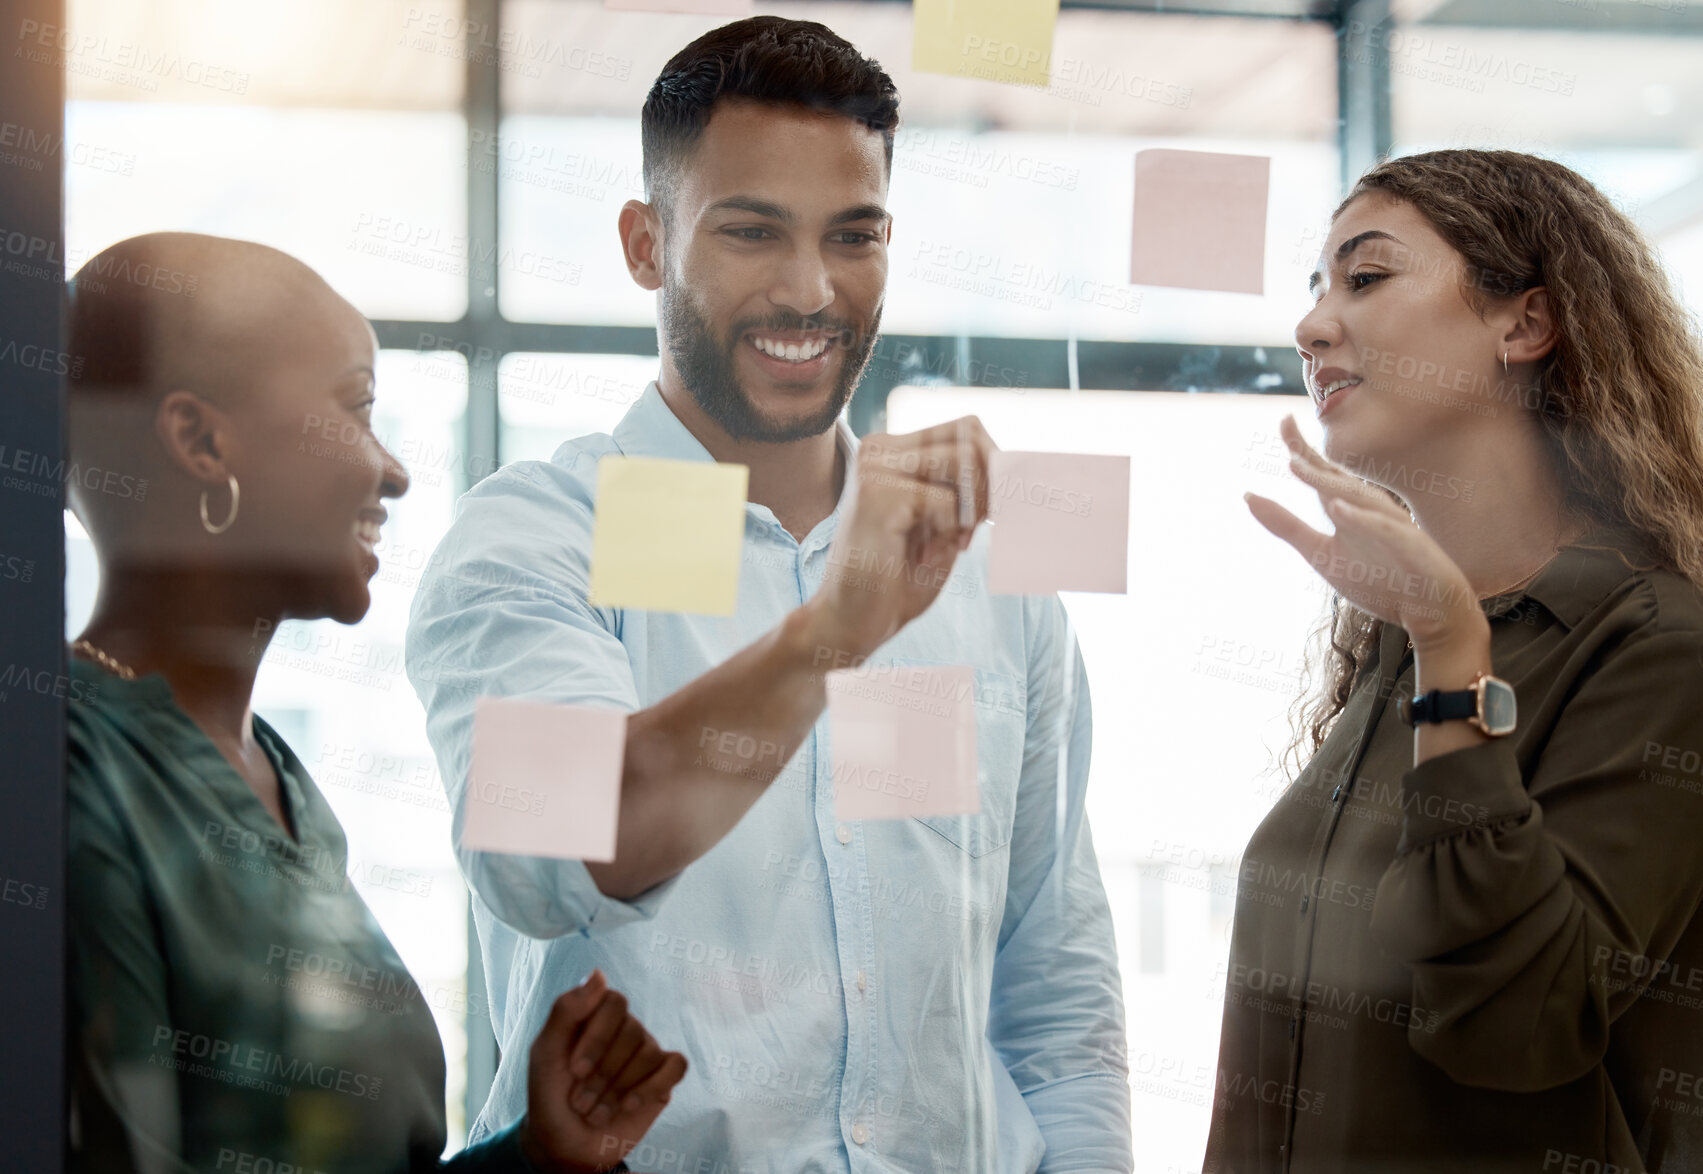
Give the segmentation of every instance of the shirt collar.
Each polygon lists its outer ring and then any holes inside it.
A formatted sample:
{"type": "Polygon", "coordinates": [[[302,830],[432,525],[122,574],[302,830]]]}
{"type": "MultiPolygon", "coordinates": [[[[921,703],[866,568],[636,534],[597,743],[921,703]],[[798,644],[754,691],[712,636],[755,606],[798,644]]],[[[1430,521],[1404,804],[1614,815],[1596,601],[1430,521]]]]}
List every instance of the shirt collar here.
{"type": "MultiPolygon", "coordinates": [[[[623,455],[698,461],[714,461],[712,455],[678,418],[663,397],[658,384],[653,380],[612,431],[612,437],[623,455]]],[[[836,447],[844,457],[845,481],[835,512],[844,504],[855,475],[855,458],[858,442],[842,413],[834,423],[836,447]]],[[[766,513],[765,507],[754,507],[766,513]]]]}
{"type": "MultiPolygon", "coordinates": [[[[1630,576],[1654,568],[1638,537],[1624,530],[1598,528],[1562,550],[1526,587],[1486,599],[1479,605],[1488,617],[1498,617],[1511,611],[1526,598],[1535,599],[1570,630],[1630,576]]],[[[1379,660],[1388,667],[1401,663],[1408,634],[1396,624],[1385,624],[1379,646],[1379,660]]]]}
{"type": "Polygon", "coordinates": [[[1486,613],[1493,616],[1503,614],[1525,597],[1534,598],[1571,629],[1631,575],[1656,568],[1637,537],[1624,531],[1598,529],[1565,548],[1522,590],[1496,597],[1485,602],[1486,613]]]}

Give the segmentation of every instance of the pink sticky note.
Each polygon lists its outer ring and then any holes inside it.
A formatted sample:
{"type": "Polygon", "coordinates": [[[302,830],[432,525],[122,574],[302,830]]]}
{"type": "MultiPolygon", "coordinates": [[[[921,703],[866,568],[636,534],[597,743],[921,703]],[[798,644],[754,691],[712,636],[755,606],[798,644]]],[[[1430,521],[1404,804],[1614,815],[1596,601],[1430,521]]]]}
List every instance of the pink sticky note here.
{"type": "Polygon", "coordinates": [[[617,709],[547,703],[510,698],[484,697],[476,702],[473,755],[461,836],[463,848],[601,862],[614,860],[627,714],[617,709]]]}
{"type": "Polygon", "coordinates": [[[990,466],[990,516],[989,591],[1002,594],[1036,594],[1060,591],[1127,592],[1130,459],[1124,456],[995,451],[990,466]]]}
{"type": "Polygon", "coordinates": [[[978,813],[981,807],[978,777],[973,668],[966,666],[887,667],[832,671],[827,683],[836,818],[844,821],[978,813]]]}
{"type": "Polygon", "coordinates": [[[1268,157],[1154,148],[1136,154],[1131,281],[1138,284],[1262,294],[1270,162],[1268,157]]]}
{"type": "Polygon", "coordinates": [[[754,0],[605,0],[606,9],[614,11],[640,11],[712,15],[749,16],[754,12],[754,0]]]}

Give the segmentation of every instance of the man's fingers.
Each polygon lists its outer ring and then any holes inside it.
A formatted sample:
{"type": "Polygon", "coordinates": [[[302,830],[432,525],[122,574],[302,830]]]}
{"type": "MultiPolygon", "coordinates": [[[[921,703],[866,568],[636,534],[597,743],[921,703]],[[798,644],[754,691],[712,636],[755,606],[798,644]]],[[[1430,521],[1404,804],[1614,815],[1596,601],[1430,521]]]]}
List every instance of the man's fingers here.
{"type": "Polygon", "coordinates": [[[582,1079],[590,1075],[622,1026],[627,1014],[627,999],[619,992],[611,990],[607,992],[591,1016],[573,1047],[570,1059],[570,1070],[575,1077],[582,1079]]]}
{"type": "Polygon", "coordinates": [[[889,439],[897,443],[918,446],[946,443],[957,444],[961,438],[971,444],[984,459],[998,448],[977,416],[970,415],[935,425],[911,433],[889,435],[889,439]]]}
{"type": "Polygon", "coordinates": [[[979,423],[972,416],[921,432],[898,437],[884,435],[866,437],[859,451],[861,465],[865,466],[864,480],[876,471],[951,486],[955,494],[965,498],[972,490],[977,522],[987,516],[989,468],[994,447],[979,423]]]}

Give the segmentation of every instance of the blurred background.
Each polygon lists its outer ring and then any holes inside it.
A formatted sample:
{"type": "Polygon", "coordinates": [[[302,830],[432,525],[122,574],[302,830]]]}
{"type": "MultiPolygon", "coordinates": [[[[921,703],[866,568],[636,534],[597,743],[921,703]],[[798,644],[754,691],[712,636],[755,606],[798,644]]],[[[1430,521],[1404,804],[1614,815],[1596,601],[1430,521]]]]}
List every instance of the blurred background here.
{"type": "MultiPolygon", "coordinates": [[[[904,97],[889,203],[895,219],[883,337],[850,409],[855,430],[905,430],[975,411],[1002,446],[1133,456],[1130,593],[1065,598],[1088,662],[1097,721],[1089,806],[1116,924],[1127,1002],[1139,1169],[1197,1172],[1209,1116],[1229,929],[1241,847],[1285,782],[1273,766],[1323,593],[1309,569],[1249,520],[1240,497],[1247,488],[1311,509],[1289,480],[1277,422],[1291,411],[1316,435],[1291,337],[1329,216],[1350,181],[1379,155],[1454,146],[1515,148],[1560,159],[1602,186],[1646,230],[1695,313],[1703,291],[1703,15],[1684,0],[1418,0],[1414,3],[1235,0],[1178,5],[1064,0],[1046,90],[912,72],[910,5],[887,2],[758,3],[755,10],[823,21],[885,65],[904,97]],[[1134,153],[1159,146],[1263,155],[1272,159],[1263,296],[1129,285],[1134,153]],[[988,258],[971,281],[957,258],[988,258]]],[[[298,0],[285,8],[203,0],[70,0],[65,185],[68,272],[113,241],[148,230],[185,229],[259,240],[301,256],[375,321],[381,344],[376,431],[410,468],[414,489],[391,507],[371,613],[361,625],[288,624],[275,640],[256,693],[259,710],[296,747],[348,829],[352,875],[432,1002],[449,1057],[451,1150],[482,1103],[496,1058],[441,786],[401,656],[409,600],[462,491],[506,461],[547,458],[563,440],[612,427],[656,372],[653,300],[626,278],[614,226],[622,202],[641,196],[638,112],[652,78],[678,47],[727,18],[608,11],[591,0],[298,0]]],[[[68,513],[67,637],[83,627],[98,581],[90,546],[68,513]]],[[[0,155],[0,170],[60,163],[22,149],[0,155]]]]}

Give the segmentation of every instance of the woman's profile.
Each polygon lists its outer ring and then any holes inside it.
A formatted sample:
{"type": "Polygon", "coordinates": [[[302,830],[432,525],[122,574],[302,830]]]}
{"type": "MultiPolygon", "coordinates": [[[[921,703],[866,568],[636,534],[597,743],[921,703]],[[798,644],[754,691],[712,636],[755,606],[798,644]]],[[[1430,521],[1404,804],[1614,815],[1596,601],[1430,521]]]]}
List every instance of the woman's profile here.
{"type": "MultiPolygon", "coordinates": [[[[162,233],[122,241],[92,260],[71,284],[70,339],[81,365],[69,388],[73,508],[94,542],[103,572],[94,612],[73,647],[68,770],[73,1168],[94,1171],[260,1170],[313,1172],[438,1170],[445,1141],[445,1059],[426,999],[347,876],[348,847],[339,822],[292,749],[251,707],[255,676],[276,625],[292,617],[354,623],[366,613],[385,501],[406,493],[409,475],[373,434],[375,338],[365,319],[305,265],[269,247],[194,234],[162,233]]],[[[595,971],[583,985],[560,994],[530,1053],[528,1112],[516,1126],[452,1158],[442,1169],[570,1173],[613,1169],[659,1113],[686,1069],[683,1056],[663,1050],[595,971]]]]}
{"type": "Polygon", "coordinates": [[[1703,1068],[1703,1007],[1683,984],[1703,980],[1703,788],[1679,766],[1703,751],[1703,369],[1694,328],[1633,225],[1581,176],[1554,162],[1512,152],[1449,150],[1387,160],[1366,173],[1335,213],[1313,282],[1314,305],[1294,331],[1325,438],[1321,455],[1285,424],[1296,476],[1318,491],[1335,531],[1321,534],[1272,501],[1248,495],[1256,520],[1293,546],[1334,590],[1324,684],[1300,716],[1304,767],[1250,839],[1243,859],[1226,988],[1216,1096],[1206,1171],[1687,1171],[1703,1168],[1703,1120],[1678,1089],[1679,1074],[1703,1068]]]}

